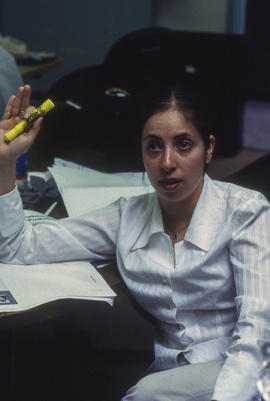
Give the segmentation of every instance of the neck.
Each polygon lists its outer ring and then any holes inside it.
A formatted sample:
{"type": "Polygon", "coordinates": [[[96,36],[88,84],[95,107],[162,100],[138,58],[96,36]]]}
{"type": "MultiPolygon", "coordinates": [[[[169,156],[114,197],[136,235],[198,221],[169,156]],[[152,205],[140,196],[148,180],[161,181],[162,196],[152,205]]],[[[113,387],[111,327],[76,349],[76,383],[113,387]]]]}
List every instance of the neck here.
{"type": "Polygon", "coordinates": [[[180,231],[183,227],[187,227],[191,219],[193,213],[201,192],[201,187],[199,192],[185,199],[180,202],[168,202],[161,199],[159,200],[161,207],[165,232],[167,231],[173,233],[180,231]]]}
{"type": "Polygon", "coordinates": [[[165,232],[167,231],[170,233],[174,233],[180,231],[183,227],[187,227],[191,219],[194,210],[195,204],[194,206],[188,205],[183,205],[183,203],[182,202],[180,206],[178,205],[172,205],[169,207],[165,207],[168,205],[164,206],[160,201],[162,211],[163,221],[165,232]]]}

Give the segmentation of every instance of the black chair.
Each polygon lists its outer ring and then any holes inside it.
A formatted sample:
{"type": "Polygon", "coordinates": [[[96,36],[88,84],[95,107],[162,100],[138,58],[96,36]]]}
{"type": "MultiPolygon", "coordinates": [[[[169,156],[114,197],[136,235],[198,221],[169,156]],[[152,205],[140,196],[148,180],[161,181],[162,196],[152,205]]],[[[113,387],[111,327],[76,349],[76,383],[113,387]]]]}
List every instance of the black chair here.
{"type": "Polygon", "coordinates": [[[145,88],[150,89],[160,84],[178,84],[182,83],[199,86],[208,96],[214,122],[213,128],[217,138],[216,155],[233,156],[238,152],[241,146],[241,112],[243,89],[242,79],[245,56],[245,42],[243,37],[235,35],[181,32],[162,28],[150,28],[132,32],[119,39],[111,48],[105,58],[103,65],[85,67],[72,72],[55,83],[47,94],[54,99],[57,106],[44,121],[45,130],[53,138],[55,151],[58,148],[54,138],[59,138],[59,149],[63,150],[64,146],[70,148],[81,144],[85,149],[90,148],[106,149],[108,165],[122,162],[122,169],[130,169],[129,164],[139,171],[141,166],[136,164],[138,146],[136,127],[136,106],[145,88]],[[112,149],[119,152],[113,161],[111,153],[112,149]]]}
{"type": "Polygon", "coordinates": [[[240,35],[188,32],[158,28],[135,31],[126,35],[114,44],[105,58],[104,65],[114,76],[125,77],[126,81],[134,82],[134,90],[138,91],[145,87],[150,88],[158,84],[187,84],[193,87],[199,87],[205,94],[212,111],[213,129],[217,139],[216,155],[233,156],[241,149],[242,116],[242,106],[245,95],[245,69],[247,57],[247,46],[246,39],[240,35]]]}

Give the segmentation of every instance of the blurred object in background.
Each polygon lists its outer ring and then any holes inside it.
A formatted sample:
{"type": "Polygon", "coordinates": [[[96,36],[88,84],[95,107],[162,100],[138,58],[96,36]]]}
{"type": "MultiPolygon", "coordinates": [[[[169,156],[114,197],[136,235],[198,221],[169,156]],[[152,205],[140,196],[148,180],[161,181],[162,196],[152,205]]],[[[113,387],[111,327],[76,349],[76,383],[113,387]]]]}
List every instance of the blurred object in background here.
{"type": "Polygon", "coordinates": [[[56,54],[52,52],[43,51],[35,52],[29,50],[27,44],[21,40],[10,36],[4,36],[0,34],[0,44],[7,52],[13,56],[18,64],[37,64],[46,62],[51,61],[56,59],[56,54]]]}
{"type": "Polygon", "coordinates": [[[27,51],[27,47],[26,43],[18,39],[14,38],[10,36],[4,36],[0,33],[0,45],[9,53],[15,58],[19,58],[24,56],[25,55],[27,51]]]}
{"type": "Polygon", "coordinates": [[[23,81],[20,74],[16,63],[14,57],[10,54],[3,48],[0,45],[0,117],[1,119],[6,105],[11,95],[16,94],[19,86],[23,85],[23,81]]]}

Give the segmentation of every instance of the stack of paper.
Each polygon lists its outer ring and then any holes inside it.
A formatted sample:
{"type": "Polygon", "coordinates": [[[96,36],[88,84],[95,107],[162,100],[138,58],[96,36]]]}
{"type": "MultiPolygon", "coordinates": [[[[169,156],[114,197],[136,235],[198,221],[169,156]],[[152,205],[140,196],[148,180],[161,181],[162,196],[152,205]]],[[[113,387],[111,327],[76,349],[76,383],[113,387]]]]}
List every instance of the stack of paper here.
{"type": "Polygon", "coordinates": [[[147,176],[142,173],[121,173],[107,174],[69,162],[59,159],[55,159],[54,165],[48,169],[53,177],[64,202],[68,215],[74,217],[98,208],[104,207],[121,197],[128,197],[139,195],[146,193],[153,192],[153,188],[150,183],[147,176]]]}
{"type": "Polygon", "coordinates": [[[68,262],[64,263],[56,263],[41,265],[9,265],[0,263],[0,312],[10,312],[21,311],[33,308],[45,303],[61,299],[77,299],[105,301],[112,305],[115,294],[102,277],[90,263],[86,262],[68,262]]]}

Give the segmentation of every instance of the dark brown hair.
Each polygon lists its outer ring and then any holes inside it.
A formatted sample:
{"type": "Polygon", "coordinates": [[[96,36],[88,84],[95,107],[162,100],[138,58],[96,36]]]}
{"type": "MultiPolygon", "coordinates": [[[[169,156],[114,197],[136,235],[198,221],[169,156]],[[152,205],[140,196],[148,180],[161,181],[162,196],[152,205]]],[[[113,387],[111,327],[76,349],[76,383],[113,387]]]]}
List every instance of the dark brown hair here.
{"type": "Polygon", "coordinates": [[[139,124],[138,129],[141,134],[148,119],[155,114],[171,109],[174,109],[180,112],[190,121],[194,124],[202,138],[207,150],[209,147],[209,138],[212,133],[213,135],[213,129],[209,117],[211,108],[207,99],[201,91],[195,91],[191,86],[177,85],[172,86],[163,86],[152,89],[148,92],[145,92],[142,100],[141,98],[141,109],[139,115],[139,124]]]}

